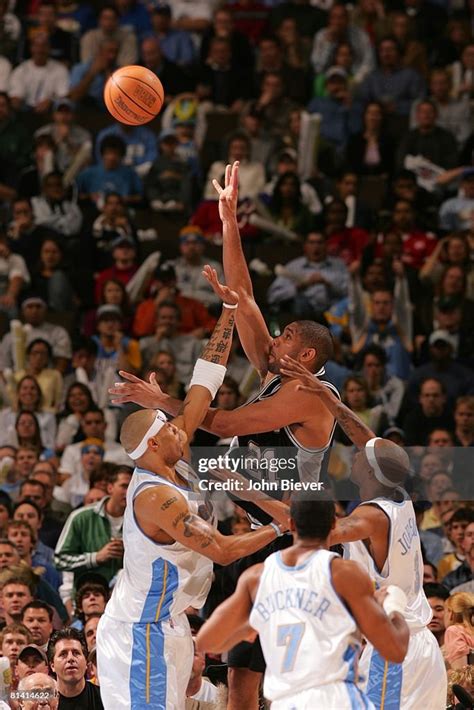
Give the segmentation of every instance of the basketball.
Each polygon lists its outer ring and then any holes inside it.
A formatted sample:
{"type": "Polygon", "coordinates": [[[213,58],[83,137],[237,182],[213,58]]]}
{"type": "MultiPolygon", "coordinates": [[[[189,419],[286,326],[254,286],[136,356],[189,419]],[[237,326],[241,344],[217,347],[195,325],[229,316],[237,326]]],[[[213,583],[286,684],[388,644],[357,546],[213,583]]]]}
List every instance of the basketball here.
{"type": "Polygon", "coordinates": [[[119,69],[114,72],[106,83],[104,91],[104,100],[108,110],[117,121],[129,125],[142,125],[152,120],[160,112],[164,99],[164,90],[160,79],[151,71],[141,66],[131,65],[119,69]]]}

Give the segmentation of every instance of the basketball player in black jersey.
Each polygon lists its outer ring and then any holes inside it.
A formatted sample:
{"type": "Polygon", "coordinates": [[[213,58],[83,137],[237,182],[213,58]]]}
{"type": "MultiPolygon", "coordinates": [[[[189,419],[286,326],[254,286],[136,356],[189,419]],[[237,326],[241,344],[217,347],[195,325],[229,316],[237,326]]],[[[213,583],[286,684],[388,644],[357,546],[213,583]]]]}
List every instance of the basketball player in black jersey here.
{"type": "MultiPolygon", "coordinates": [[[[237,330],[246,355],[261,376],[262,390],[249,402],[236,410],[228,411],[210,408],[201,427],[222,438],[239,436],[239,444],[246,445],[252,442],[260,447],[297,447],[300,477],[318,481],[324,456],[330,445],[335,425],[334,417],[311,393],[298,390],[298,380],[280,375],[280,360],[285,355],[290,355],[317,377],[324,376],[324,364],[332,356],[333,348],[331,336],[327,328],[312,321],[296,321],[288,325],[280,336],[272,338],[259,308],[254,299],[251,279],[242,249],[236,213],[238,198],[238,162],[226,168],[224,189],[215,180],[214,185],[219,195],[219,211],[223,226],[223,259],[226,284],[239,294],[239,312],[236,317],[237,330]]],[[[148,383],[129,373],[120,371],[125,382],[117,383],[110,391],[114,404],[133,402],[147,408],[159,408],[175,416],[181,411],[182,402],[162,392],[153,372],[148,383]]],[[[229,710],[256,710],[261,669],[257,661],[253,671],[246,667],[234,667],[229,674],[229,710]]],[[[329,383],[325,384],[338,395],[337,390],[329,383]]]]}

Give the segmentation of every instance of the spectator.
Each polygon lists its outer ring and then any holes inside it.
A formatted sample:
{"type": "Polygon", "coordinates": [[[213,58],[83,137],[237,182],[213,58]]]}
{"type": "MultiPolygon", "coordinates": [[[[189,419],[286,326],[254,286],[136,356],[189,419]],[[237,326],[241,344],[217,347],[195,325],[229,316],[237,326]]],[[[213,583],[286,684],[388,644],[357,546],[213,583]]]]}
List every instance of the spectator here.
{"type": "Polygon", "coordinates": [[[473,72],[474,68],[474,42],[469,42],[462,50],[461,56],[459,61],[455,61],[449,68],[452,79],[452,93],[455,99],[471,99],[474,86],[473,72]]]}
{"type": "MultiPolygon", "coordinates": [[[[122,318],[122,331],[127,334],[131,331],[132,321],[131,315],[132,311],[129,297],[127,291],[123,282],[117,279],[109,279],[102,282],[102,287],[99,302],[99,308],[104,305],[110,305],[119,308],[122,318]]],[[[97,308],[86,315],[82,330],[86,336],[92,336],[97,330],[97,308]]]]}
{"type": "Polygon", "coordinates": [[[51,48],[47,36],[37,35],[31,42],[31,58],[23,62],[13,70],[10,79],[9,94],[14,110],[28,110],[40,114],[45,114],[50,110],[53,100],[67,95],[69,88],[69,81],[68,72],[64,65],[50,58],[51,48]]]}
{"type": "Polygon", "coordinates": [[[13,519],[19,521],[26,521],[30,526],[36,539],[34,550],[32,552],[32,564],[36,566],[40,565],[44,562],[54,567],[54,550],[50,547],[44,544],[39,538],[43,521],[43,512],[39,505],[35,501],[24,496],[24,486],[20,494],[21,499],[15,506],[13,519]]]}
{"type": "Polygon", "coordinates": [[[177,153],[178,142],[174,130],[161,131],[158,141],[159,152],[148,173],[145,180],[145,194],[154,211],[172,211],[189,212],[191,208],[192,185],[187,164],[177,153]]]}
{"type": "Polygon", "coordinates": [[[59,694],[60,708],[78,708],[82,707],[103,710],[99,687],[85,680],[87,665],[87,648],[82,634],[74,629],[69,628],[57,632],[51,637],[48,647],[48,657],[52,671],[56,674],[59,694]]]}
{"type": "Polygon", "coordinates": [[[102,305],[97,310],[97,334],[92,337],[98,347],[96,366],[99,377],[115,376],[116,371],[123,370],[134,372],[139,372],[141,365],[141,357],[138,342],[124,335],[122,331],[122,315],[119,307],[114,305],[102,305]]]}
{"type": "Polygon", "coordinates": [[[138,58],[138,52],[137,39],[132,29],[128,27],[119,26],[119,14],[117,9],[112,4],[101,8],[98,15],[98,27],[87,32],[81,37],[80,46],[80,61],[84,64],[93,62],[105,41],[110,40],[117,43],[118,47],[116,62],[119,67],[137,64],[138,58]]]}
{"type": "Polygon", "coordinates": [[[63,30],[56,24],[58,20],[56,6],[53,2],[45,1],[39,5],[37,17],[37,26],[31,28],[29,35],[30,40],[39,35],[44,35],[48,38],[50,46],[50,53],[51,59],[70,65],[73,57],[73,39],[70,33],[63,30]]]}
{"type": "Polygon", "coordinates": [[[458,149],[454,136],[448,131],[436,125],[437,117],[437,107],[430,101],[424,100],[419,103],[416,112],[416,128],[410,130],[400,143],[397,158],[399,167],[403,167],[408,156],[422,156],[435,165],[446,170],[456,166],[458,149]]]}
{"type": "Polygon", "coordinates": [[[185,396],[185,389],[183,385],[179,380],[177,375],[176,362],[175,357],[169,352],[163,350],[157,352],[151,359],[149,363],[150,373],[154,373],[157,381],[162,391],[171,396],[181,399],[185,396]]]}
{"type": "MultiPolygon", "coordinates": [[[[369,398],[369,391],[366,383],[362,378],[355,376],[351,376],[345,380],[342,396],[342,401],[353,411],[370,427],[372,431],[382,433],[386,428],[388,422],[381,405],[371,406],[369,398]]],[[[335,439],[347,446],[351,446],[351,441],[341,429],[336,429],[335,439]]]]}
{"type": "MultiPolygon", "coordinates": [[[[12,501],[9,495],[3,491],[0,491],[0,539],[4,539],[6,535],[8,524],[8,522],[12,515],[12,501]]],[[[14,456],[15,452],[13,447],[1,447],[3,451],[7,450],[11,448],[11,452],[14,456]]],[[[5,455],[4,452],[2,457],[5,455]]]]}
{"type": "Polygon", "coordinates": [[[22,624],[14,623],[4,627],[0,632],[0,650],[3,657],[7,657],[9,661],[12,674],[15,672],[20,654],[28,644],[32,643],[32,637],[26,628],[22,624]]]}
{"type": "Polygon", "coordinates": [[[444,586],[434,581],[430,583],[425,583],[423,588],[429,604],[432,610],[432,618],[428,625],[429,630],[433,633],[440,647],[443,647],[445,634],[445,608],[446,602],[449,598],[449,592],[444,586]]]}
{"type": "MultiPolygon", "coordinates": [[[[21,306],[21,313],[25,324],[30,326],[26,338],[26,345],[38,338],[46,339],[50,344],[53,351],[54,365],[60,372],[64,372],[68,361],[71,357],[71,342],[68,334],[63,327],[46,322],[47,305],[42,299],[35,295],[26,294],[21,306]]],[[[8,332],[1,341],[0,350],[0,369],[3,370],[7,367],[14,368],[19,365],[14,360],[12,335],[8,332]]]]}
{"type": "Polygon", "coordinates": [[[121,26],[127,28],[133,32],[139,39],[151,31],[151,23],[148,9],[135,0],[115,0],[114,4],[119,13],[121,26]]]}
{"type": "Polygon", "coordinates": [[[63,382],[62,377],[58,370],[50,367],[52,363],[52,348],[48,341],[39,338],[30,342],[26,349],[27,360],[25,369],[14,372],[15,385],[19,382],[27,375],[35,379],[41,390],[43,406],[43,410],[55,412],[57,411],[62,400],[62,396],[63,382]]]}
{"type": "Polygon", "coordinates": [[[418,399],[419,404],[410,411],[404,418],[402,428],[407,434],[407,446],[425,445],[429,435],[434,429],[441,428],[453,431],[453,423],[451,415],[446,406],[447,399],[445,389],[441,381],[433,378],[429,378],[420,383],[418,399]]]}
{"type": "Polygon", "coordinates": [[[265,182],[265,173],[263,165],[257,162],[250,160],[250,140],[245,134],[237,133],[231,136],[228,142],[228,152],[226,161],[217,161],[212,164],[209,170],[204,195],[205,199],[215,200],[217,196],[216,190],[213,185],[214,180],[220,181],[225,171],[226,164],[231,164],[235,161],[239,161],[239,198],[244,199],[248,198],[252,199],[256,198],[263,189],[265,182]]]}
{"type": "Polygon", "coordinates": [[[46,135],[51,137],[55,145],[55,160],[59,171],[64,174],[63,182],[69,184],[82,167],[86,165],[90,160],[92,152],[92,137],[90,132],[75,122],[74,103],[68,98],[56,99],[53,105],[52,122],[38,129],[35,133],[35,137],[46,135]]]}
{"type": "Polygon", "coordinates": [[[49,605],[40,601],[32,601],[25,605],[22,610],[22,623],[29,631],[33,639],[33,643],[37,645],[42,652],[46,653],[49,639],[53,631],[53,611],[49,605]]]}
{"type": "MultiPolygon", "coordinates": [[[[448,72],[444,69],[439,68],[432,71],[430,81],[430,99],[437,108],[437,124],[448,131],[456,138],[459,149],[463,146],[470,134],[472,125],[472,117],[469,102],[465,99],[456,99],[452,97],[451,90],[451,78],[448,72]]],[[[416,125],[415,115],[418,103],[416,102],[412,105],[411,119],[410,124],[413,129],[416,125]]]]}
{"type": "MultiPolygon", "coordinates": [[[[30,525],[26,520],[20,520],[16,519],[9,522],[8,527],[8,538],[16,547],[22,561],[30,567],[34,566],[33,557],[37,540],[36,535],[30,525]]],[[[41,563],[40,566],[45,569],[42,573],[42,579],[48,583],[53,590],[58,590],[61,582],[61,577],[52,563],[48,563],[44,556],[37,553],[36,558],[41,563]]]]}
{"type": "Polygon", "coordinates": [[[210,316],[204,305],[195,299],[185,297],[180,294],[176,281],[176,273],[172,265],[165,263],[155,271],[154,277],[150,287],[150,297],[139,304],[134,318],[133,329],[135,337],[141,337],[152,335],[156,330],[157,309],[164,301],[175,303],[179,308],[182,316],[180,326],[180,332],[193,335],[198,338],[204,338],[212,332],[216,320],[210,316]]]}
{"type": "MultiPolygon", "coordinates": [[[[32,272],[32,289],[48,304],[49,310],[59,312],[74,312],[77,306],[77,302],[71,282],[64,266],[64,248],[67,244],[62,245],[56,238],[46,238],[41,245],[39,262],[32,272]]],[[[71,257],[77,249],[69,244],[71,257]]],[[[69,242],[74,241],[69,238],[69,242]]]]}
{"type": "Polygon", "coordinates": [[[23,257],[18,254],[13,254],[11,250],[5,233],[0,231],[0,311],[7,315],[8,318],[16,318],[18,311],[18,302],[22,289],[30,283],[30,276],[23,257]]]}
{"type": "Polygon", "coordinates": [[[291,113],[295,110],[295,105],[293,101],[287,97],[287,92],[284,80],[280,73],[271,72],[266,74],[262,79],[260,87],[260,92],[254,104],[254,110],[256,114],[260,119],[262,123],[263,130],[272,137],[277,138],[283,137],[287,132],[291,113]]]}
{"type": "Polygon", "coordinates": [[[436,247],[436,239],[433,233],[423,231],[416,223],[416,214],[411,202],[404,200],[397,200],[394,205],[389,231],[399,235],[402,239],[403,247],[402,259],[403,263],[415,269],[420,269],[436,247]]]}
{"type": "Polygon", "coordinates": [[[24,582],[21,578],[11,577],[1,587],[1,596],[5,621],[7,625],[15,623],[21,623],[22,615],[22,610],[25,605],[33,601],[33,595],[29,585],[24,582]]]}
{"type": "Polygon", "coordinates": [[[214,38],[223,38],[229,42],[231,51],[231,61],[233,68],[239,71],[247,71],[253,68],[254,60],[253,51],[247,36],[235,28],[233,13],[231,9],[227,7],[221,7],[214,10],[212,26],[205,30],[202,37],[200,51],[200,56],[201,64],[205,64],[209,56],[210,46],[214,38]]]}
{"type": "Polygon", "coordinates": [[[156,330],[154,335],[140,339],[140,344],[143,360],[148,368],[153,357],[162,350],[171,352],[176,361],[177,373],[180,383],[184,384],[188,383],[194,363],[199,355],[201,345],[199,340],[192,335],[179,333],[179,327],[181,316],[179,307],[174,303],[164,301],[157,309],[156,330]]]}
{"type": "Polygon", "coordinates": [[[420,279],[437,286],[447,266],[456,266],[460,267],[468,273],[468,298],[474,297],[474,287],[472,273],[470,266],[470,252],[468,242],[464,235],[454,233],[438,241],[435,248],[420,271],[420,279]]]}
{"type": "Polygon", "coordinates": [[[78,235],[82,225],[82,214],[77,204],[66,199],[66,192],[63,183],[63,175],[59,172],[51,172],[42,179],[42,195],[39,197],[32,197],[32,203],[33,213],[36,224],[48,227],[58,233],[63,237],[73,237],[78,235]]]}
{"type": "Polygon", "coordinates": [[[191,32],[198,36],[200,35],[211,26],[213,4],[207,0],[201,0],[197,2],[190,3],[185,0],[174,0],[172,7],[173,26],[180,30],[191,32]]]}
{"type": "Polygon", "coordinates": [[[151,21],[154,34],[157,38],[162,52],[165,59],[181,67],[189,67],[194,64],[196,57],[196,49],[191,36],[189,32],[173,29],[171,22],[171,8],[169,4],[163,4],[153,8],[151,12],[151,21]]]}
{"type": "Polygon", "coordinates": [[[104,451],[101,440],[90,438],[81,442],[80,455],[80,473],[69,477],[61,486],[57,486],[54,490],[54,495],[56,499],[63,503],[69,504],[73,509],[84,504],[84,500],[85,496],[91,487],[91,481],[95,473],[99,472],[103,461],[104,451]]]}
{"type": "Polygon", "coordinates": [[[0,94],[0,157],[2,164],[0,172],[0,199],[5,200],[10,200],[16,196],[14,190],[17,186],[19,174],[29,163],[31,155],[32,144],[30,132],[23,122],[14,114],[8,94],[3,91],[0,94]]]}
{"type": "Polygon", "coordinates": [[[179,239],[180,256],[172,262],[177,278],[177,285],[183,296],[196,299],[207,307],[217,305],[217,298],[202,274],[203,265],[208,264],[216,270],[219,281],[223,282],[223,274],[221,265],[214,260],[204,256],[205,248],[205,240],[201,230],[196,226],[189,225],[180,230],[179,239]]]}
{"type": "Polygon", "coordinates": [[[103,94],[106,82],[110,76],[117,67],[117,59],[119,48],[118,43],[114,40],[106,39],[100,46],[93,61],[79,63],[74,65],[71,71],[70,78],[70,87],[69,96],[73,101],[82,102],[93,106],[98,109],[105,110],[105,104],[103,98],[103,94]]]}
{"type": "Polygon", "coordinates": [[[62,527],[61,523],[65,518],[64,512],[58,513],[58,508],[53,500],[53,492],[56,479],[56,470],[50,462],[41,461],[34,465],[29,479],[24,481],[20,486],[19,499],[20,501],[28,499],[35,501],[42,513],[42,523],[39,532],[39,540],[50,548],[54,549],[62,527]]]}
{"type": "Polygon", "coordinates": [[[46,459],[54,457],[54,451],[43,446],[41,431],[37,417],[33,412],[26,411],[22,411],[17,414],[15,425],[15,434],[11,439],[21,448],[28,447],[33,449],[40,455],[46,459]]]}
{"type": "Polygon", "coordinates": [[[447,200],[441,205],[440,212],[440,226],[443,230],[450,231],[457,231],[468,230],[472,228],[474,211],[474,168],[469,168],[462,173],[461,189],[458,196],[447,200]]]}
{"type": "Polygon", "coordinates": [[[40,227],[35,224],[31,204],[29,199],[20,197],[14,200],[12,204],[12,221],[8,224],[7,234],[11,250],[15,253],[20,254],[27,263],[32,264],[36,263],[39,258],[41,244],[46,237],[52,237],[56,236],[52,231],[44,227],[40,227]]]}
{"type": "Polygon", "coordinates": [[[320,30],[315,34],[311,59],[313,68],[316,73],[324,72],[329,68],[333,54],[338,44],[345,42],[349,43],[354,54],[355,79],[360,82],[372,69],[374,65],[374,58],[369,36],[365,31],[350,23],[348,10],[343,4],[334,4],[330,10],[327,28],[320,30]]]}
{"type": "Polygon", "coordinates": [[[35,138],[34,143],[33,162],[22,171],[19,176],[17,191],[20,196],[29,199],[41,193],[41,182],[44,176],[55,170],[55,155],[54,157],[55,145],[53,140],[50,136],[44,135],[35,138]]]}
{"type": "Polygon", "coordinates": [[[124,164],[134,168],[137,174],[142,178],[148,173],[153,162],[157,156],[157,148],[156,135],[150,129],[145,126],[128,126],[124,124],[116,123],[114,125],[104,128],[98,135],[96,141],[96,160],[100,162],[100,147],[103,140],[110,135],[115,135],[122,139],[126,147],[126,151],[124,164]]]}
{"type": "Polygon", "coordinates": [[[237,68],[232,65],[232,50],[230,41],[222,37],[214,37],[210,41],[208,57],[198,73],[196,90],[197,96],[202,100],[206,99],[216,106],[223,106],[236,111],[242,107],[241,100],[251,98],[252,90],[251,75],[246,68],[237,68]]]}
{"type": "Polygon", "coordinates": [[[368,386],[371,399],[376,405],[381,404],[391,424],[397,419],[402,402],[404,393],[404,385],[401,379],[395,376],[389,376],[386,371],[387,357],[385,351],[381,346],[373,345],[365,349],[361,354],[362,370],[362,374],[368,386]]]}
{"type": "Polygon", "coordinates": [[[358,175],[372,175],[391,174],[393,169],[393,153],[394,147],[390,138],[386,135],[383,122],[384,117],[382,104],[371,100],[365,107],[364,111],[362,132],[349,136],[346,151],[345,158],[350,168],[358,175]]]}
{"type": "MultiPolygon", "coordinates": [[[[275,187],[280,176],[289,172],[298,175],[298,156],[296,151],[292,148],[284,148],[278,155],[276,167],[276,171],[271,180],[267,183],[263,189],[262,197],[268,202],[274,194],[275,187]]],[[[308,181],[300,181],[300,189],[302,202],[308,209],[314,215],[321,213],[323,208],[316,190],[308,181]]],[[[221,223],[220,224],[220,231],[222,230],[221,223]]]]}
{"type": "Polygon", "coordinates": [[[259,50],[256,77],[259,86],[267,73],[276,73],[280,75],[287,89],[286,94],[288,98],[299,104],[306,104],[309,98],[309,93],[310,84],[309,79],[308,64],[299,66],[291,65],[288,61],[289,54],[285,49],[280,40],[276,37],[262,37],[259,43],[259,50]]]}
{"type": "Polygon", "coordinates": [[[79,579],[80,584],[76,596],[76,612],[77,618],[73,623],[73,627],[84,631],[84,627],[88,620],[95,615],[99,616],[104,613],[109,596],[107,583],[104,577],[99,583],[100,573],[92,573],[88,576],[87,573],[82,577],[86,578],[89,576],[91,580],[95,579],[97,581],[87,581],[83,582],[79,579]]]}
{"type": "Polygon", "coordinates": [[[369,238],[368,231],[359,227],[346,227],[349,211],[347,206],[343,200],[336,198],[325,205],[323,215],[324,233],[327,238],[328,252],[331,256],[338,256],[349,266],[361,259],[363,250],[367,245],[369,238]]]}
{"type": "Polygon", "coordinates": [[[413,24],[411,18],[403,12],[399,11],[390,14],[391,31],[392,35],[396,40],[400,49],[402,65],[415,71],[426,79],[429,72],[426,46],[415,38],[415,34],[413,24]]]}
{"type": "Polygon", "coordinates": [[[141,50],[142,64],[148,69],[157,75],[166,89],[167,99],[188,91],[193,91],[195,82],[191,74],[185,71],[180,67],[164,57],[157,37],[146,37],[141,44],[141,50]]]}
{"type": "Polygon", "coordinates": [[[335,257],[327,257],[326,239],[322,234],[315,232],[310,232],[305,239],[303,247],[304,255],[289,262],[282,269],[283,273],[271,284],[267,298],[269,305],[277,305],[281,307],[288,308],[299,318],[312,318],[314,314],[323,312],[340,299],[347,295],[348,281],[348,271],[343,261],[335,257]]]}
{"type": "Polygon", "coordinates": [[[449,530],[449,539],[453,546],[453,552],[444,555],[438,564],[438,574],[440,579],[442,579],[461,565],[465,558],[464,553],[464,539],[465,531],[469,524],[474,522],[474,512],[467,508],[459,508],[451,514],[448,522],[449,530]]]}
{"type": "Polygon", "coordinates": [[[459,592],[451,595],[446,602],[446,616],[445,649],[445,658],[451,669],[458,669],[463,667],[469,663],[469,656],[474,645],[474,625],[472,620],[474,601],[474,594],[467,592],[459,592]]]}
{"type": "Polygon", "coordinates": [[[30,375],[26,375],[17,383],[16,395],[13,407],[0,410],[1,423],[0,428],[5,438],[16,439],[14,432],[18,413],[25,411],[32,412],[36,415],[40,428],[42,441],[46,448],[54,449],[54,440],[56,432],[56,423],[54,414],[50,411],[45,411],[43,408],[42,392],[38,383],[34,377],[30,375]]]}
{"type": "Polygon", "coordinates": [[[470,523],[466,528],[464,533],[463,548],[465,555],[465,559],[461,565],[443,579],[443,585],[447,587],[451,592],[466,591],[474,594],[474,584],[473,580],[474,566],[474,523],[470,523]]]}
{"type": "Polygon", "coordinates": [[[109,136],[102,141],[100,146],[101,164],[87,168],[79,174],[76,181],[80,200],[89,199],[99,206],[103,205],[106,193],[115,192],[121,195],[125,203],[139,203],[142,199],[142,185],[140,179],[132,168],[124,164],[125,146],[123,140],[116,136],[109,136]]]}
{"type": "MultiPolygon", "coordinates": [[[[41,656],[42,664],[37,664],[33,673],[28,673],[19,680],[18,689],[21,694],[34,697],[34,692],[38,691],[48,697],[49,710],[58,710],[59,704],[59,700],[56,681],[48,675],[48,668],[47,659],[43,660],[41,656]]],[[[35,696],[40,699],[27,700],[23,704],[25,710],[39,710],[42,695],[35,696]]]]}
{"type": "Polygon", "coordinates": [[[56,566],[59,570],[74,572],[75,583],[80,574],[91,567],[104,576],[108,584],[122,567],[123,547],[121,532],[126,501],[126,493],[131,477],[131,469],[127,471],[118,467],[107,485],[107,496],[95,505],[74,511],[69,517],[65,525],[55,551],[56,566]]]}
{"type": "Polygon", "coordinates": [[[86,642],[87,647],[89,654],[95,649],[96,643],[96,636],[98,624],[100,619],[102,615],[101,613],[92,613],[84,624],[84,635],[86,642]]]}
{"type": "Polygon", "coordinates": [[[103,411],[94,407],[83,412],[81,422],[82,433],[84,438],[80,441],[71,444],[66,446],[62,455],[59,467],[59,473],[68,476],[75,476],[79,475],[81,470],[80,463],[82,443],[85,439],[97,439],[101,441],[104,449],[104,461],[121,465],[127,465],[131,461],[125,453],[121,445],[114,441],[105,440],[106,423],[103,411]]]}
{"type": "MultiPolygon", "coordinates": [[[[313,216],[303,202],[302,197],[299,177],[293,172],[286,172],[279,176],[269,202],[268,209],[270,219],[277,228],[282,228],[291,234],[294,239],[296,235],[301,236],[305,235],[312,229],[314,222],[313,216]]],[[[271,225],[268,225],[268,231],[271,231],[271,225]]]]}
{"type": "Polygon", "coordinates": [[[92,233],[99,266],[103,268],[110,266],[112,245],[119,240],[124,240],[133,241],[134,237],[134,230],[128,216],[126,207],[122,196],[115,192],[108,192],[104,198],[104,203],[101,209],[101,213],[95,220],[92,227],[92,233]]]}
{"type": "Polygon", "coordinates": [[[94,406],[92,395],[90,390],[87,386],[80,382],[73,382],[69,387],[66,393],[64,403],[64,408],[59,414],[59,420],[57,437],[56,442],[56,450],[63,451],[66,446],[84,435],[80,429],[83,416],[85,412],[91,410],[94,406]]]}
{"type": "Polygon", "coordinates": [[[474,445],[474,397],[470,396],[462,396],[456,399],[454,414],[455,425],[454,436],[454,446],[469,447],[474,445]]]}
{"type": "Polygon", "coordinates": [[[401,116],[409,116],[412,101],[424,95],[425,91],[424,81],[420,75],[412,69],[403,66],[401,62],[400,50],[396,40],[390,37],[381,40],[378,46],[378,54],[379,66],[368,74],[358,90],[358,97],[364,104],[374,101],[380,101],[386,114],[391,114],[401,116]]]}
{"type": "Polygon", "coordinates": [[[7,0],[1,0],[0,5],[0,51],[1,55],[7,57],[12,63],[18,59],[18,44],[21,34],[21,24],[18,18],[13,12],[9,11],[9,4],[7,0]]]}
{"type": "Polygon", "coordinates": [[[351,134],[359,132],[361,125],[359,106],[353,105],[348,87],[347,74],[343,68],[333,66],[325,73],[327,96],[310,100],[308,107],[309,113],[318,113],[322,116],[321,129],[321,136],[325,139],[340,152],[344,150],[351,134]]]}

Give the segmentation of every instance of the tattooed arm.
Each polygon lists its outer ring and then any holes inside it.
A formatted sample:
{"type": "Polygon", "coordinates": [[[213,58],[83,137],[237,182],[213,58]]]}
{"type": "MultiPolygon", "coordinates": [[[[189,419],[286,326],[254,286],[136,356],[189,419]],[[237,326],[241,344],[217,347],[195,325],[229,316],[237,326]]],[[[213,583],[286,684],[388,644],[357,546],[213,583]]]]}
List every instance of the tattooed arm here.
{"type": "Polygon", "coordinates": [[[374,432],[351,410],[339,400],[334,395],[323,383],[299,363],[289,356],[285,356],[281,362],[281,373],[292,378],[298,379],[301,383],[298,388],[301,391],[311,392],[317,395],[326,408],[334,417],[345,433],[358,448],[363,448],[368,441],[376,436],[374,432]]]}
{"type": "Polygon", "coordinates": [[[160,543],[172,543],[176,541],[189,548],[222,565],[227,565],[240,558],[252,554],[272,541],[276,538],[276,530],[270,525],[264,526],[253,532],[235,535],[222,535],[211,525],[190,510],[187,501],[180,493],[165,486],[157,486],[145,490],[137,496],[134,502],[134,511],[140,526],[147,536],[160,543]]]}
{"type": "Polygon", "coordinates": [[[347,517],[338,519],[334,528],[331,532],[329,538],[329,545],[341,544],[361,540],[369,540],[375,537],[383,540],[387,537],[389,529],[389,522],[387,517],[378,506],[370,505],[364,505],[357,508],[347,517]]]}

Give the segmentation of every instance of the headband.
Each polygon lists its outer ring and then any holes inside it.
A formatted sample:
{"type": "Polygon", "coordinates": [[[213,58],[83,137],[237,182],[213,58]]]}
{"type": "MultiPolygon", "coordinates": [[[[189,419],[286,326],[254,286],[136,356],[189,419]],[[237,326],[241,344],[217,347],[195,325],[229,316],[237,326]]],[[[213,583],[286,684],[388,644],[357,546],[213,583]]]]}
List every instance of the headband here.
{"type": "Polygon", "coordinates": [[[161,429],[167,421],[166,415],[160,410],[156,410],[156,414],[155,418],[134,450],[128,453],[128,455],[131,459],[136,460],[140,458],[147,450],[149,438],[155,436],[161,429]]]}
{"type": "Polygon", "coordinates": [[[384,476],[379,465],[377,461],[375,450],[375,442],[382,439],[380,437],[376,437],[371,439],[366,443],[365,448],[365,453],[368,461],[370,465],[374,472],[374,474],[378,481],[385,486],[392,488],[397,488],[399,484],[391,480],[384,476]]]}

